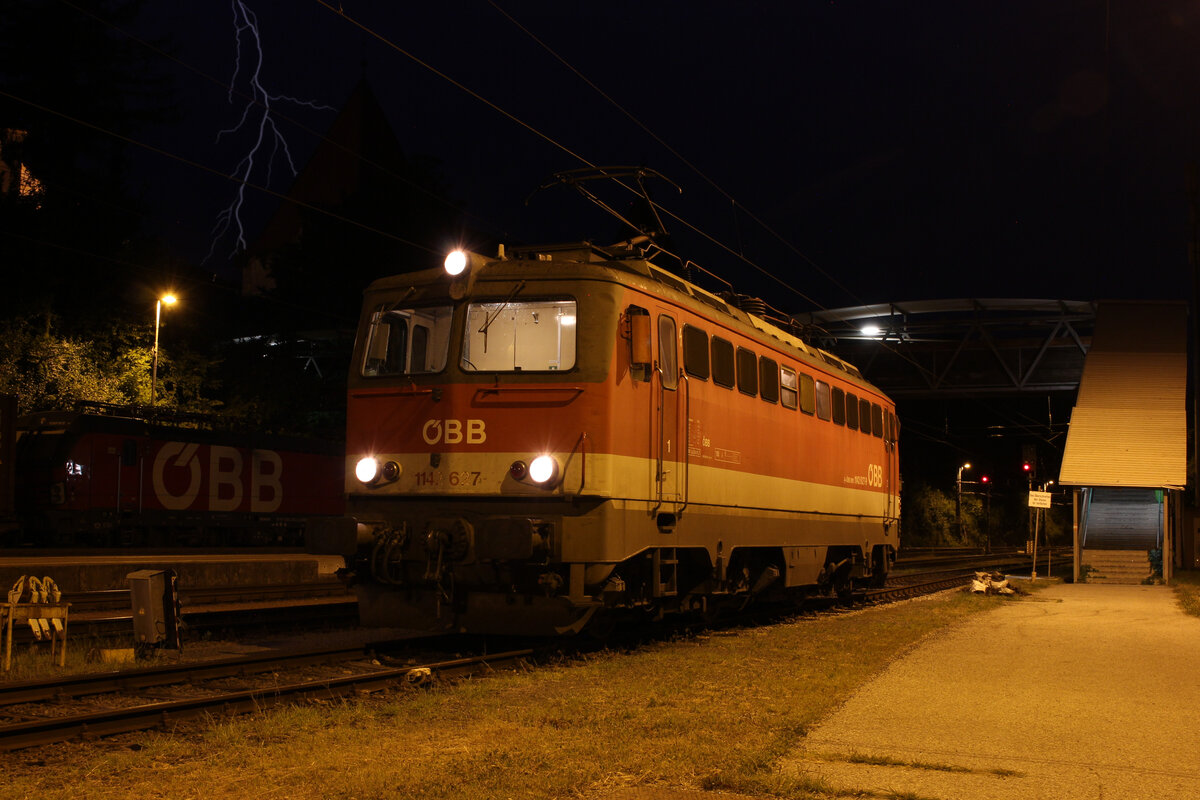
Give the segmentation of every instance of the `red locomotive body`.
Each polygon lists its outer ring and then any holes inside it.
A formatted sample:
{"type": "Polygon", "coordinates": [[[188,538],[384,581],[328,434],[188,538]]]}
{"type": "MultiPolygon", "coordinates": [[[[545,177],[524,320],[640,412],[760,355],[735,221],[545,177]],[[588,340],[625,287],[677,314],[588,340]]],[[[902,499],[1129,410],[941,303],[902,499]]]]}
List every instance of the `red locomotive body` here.
{"type": "Polygon", "coordinates": [[[493,261],[472,254],[466,271],[453,278],[437,270],[379,280],[368,289],[351,371],[346,452],[348,507],[356,528],[329,539],[327,548],[345,555],[366,624],[493,632],[565,633],[625,615],[709,609],[722,602],[793,592],[840,590],[885,574],[898,546],[897,423],[892,402],[861,378],[856,368],[632,254],[584,245],[516,251],[493,261]]]}
{"type": "Polygon", "coordinates": [[[0,394],[0,542],[17,528],[14,500],[15,424],[17,403],[15,396],[0,394]]]}
{"type": "Polygon", "coordinates": [[[27,538],[33,542],[90,545],[219,546],[228,545],[301,545],[309,517],[335,517],[344,513],[341,446],[317,440],[193,428],[156,423],[119,409],[95,407],[89,412],[56,412],[23,416],[18,422],[18,511],[27,538]]]}

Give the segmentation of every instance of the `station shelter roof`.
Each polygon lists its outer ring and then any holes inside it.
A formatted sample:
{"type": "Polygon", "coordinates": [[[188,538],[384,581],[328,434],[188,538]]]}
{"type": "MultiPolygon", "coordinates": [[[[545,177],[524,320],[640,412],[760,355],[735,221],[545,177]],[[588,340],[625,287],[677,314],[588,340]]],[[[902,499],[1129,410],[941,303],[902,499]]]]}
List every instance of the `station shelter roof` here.
{"type": "Polygon", "coordinates": [[[1186,482],[1186,460],[1187,305],[1180,302],[1101,302],[1098,307],[1092,345],[1085,359],[1077,400],[1072,413],[1059,479],[1060,484],[1085,486],[1183,488],[1186,482]]]}

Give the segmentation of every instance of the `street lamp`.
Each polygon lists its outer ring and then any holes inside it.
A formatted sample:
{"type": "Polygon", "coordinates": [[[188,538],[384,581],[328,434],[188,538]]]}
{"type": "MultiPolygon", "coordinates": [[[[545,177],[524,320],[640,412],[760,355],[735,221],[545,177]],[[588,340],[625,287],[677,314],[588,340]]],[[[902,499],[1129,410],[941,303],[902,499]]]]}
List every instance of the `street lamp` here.
{"type": "Polygon", "coordinates": [[[957,532],[961,542],[963,539],[963,531],[961,515],[962,471],[972,468],[969,462],[963,464],[958,468],[956,482],[957,486],[956,507],[956,518],[957,532]]]}
{"type": "Polygon", "coordinates": [[[177,297],[169,292],[159,298],[156,303],[155,326],[155,330],[152,361],[152,383],[150,405],[154,407],[156,400],[156,386],[157,378],[159,333],[162,309],[163,305],[172,305],[177,302],[177,297]]]}

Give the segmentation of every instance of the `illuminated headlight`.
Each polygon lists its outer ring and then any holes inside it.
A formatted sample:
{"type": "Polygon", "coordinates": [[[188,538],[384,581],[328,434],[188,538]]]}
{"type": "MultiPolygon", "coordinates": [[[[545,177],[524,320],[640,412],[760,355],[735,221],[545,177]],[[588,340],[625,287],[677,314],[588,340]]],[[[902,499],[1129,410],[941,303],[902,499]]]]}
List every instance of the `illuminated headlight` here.
{"type": "Polygon", "coordinates": [[[458,276],[465,270],[468,264],[468,259],[466,253],[461,250],[454,250],[445,259],[444,266],[447,273],[452,276],[458,276]]]}
{"type": "Polygon", "coordinates": [[[381,473],[381,466],[377,458],[371,457],[364,457],[357,462],[355,469],[355,476],[361,483],[368,484],[374,482],[381,473]]]}
{"type": "Polygon", "coordinates": [[[536,458],[530,463],[528,473],[531,480],[536,483],[540,484],[544,484],[552,480],[557,476],[558,468],[556,461],[550,455],[543,455],[536,458]]]}
{"type": "Polygon", "coordinates": [[[361,459],[357,462],[355,469],[355,476],[361,483],[369,485],[380,483],[390,483],[398,480],[402,473],[402,467],[398,462],[390,460],[382,462],[377,458],[369,456],[361,459]]]}

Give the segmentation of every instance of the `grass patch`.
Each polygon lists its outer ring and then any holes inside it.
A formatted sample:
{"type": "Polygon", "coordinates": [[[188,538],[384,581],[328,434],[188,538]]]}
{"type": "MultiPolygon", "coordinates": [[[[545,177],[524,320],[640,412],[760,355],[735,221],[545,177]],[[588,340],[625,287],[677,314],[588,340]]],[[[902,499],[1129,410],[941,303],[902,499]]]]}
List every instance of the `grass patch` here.
{"type": "Polygon", "coordinates": [[[652,646],[631,654],[606,655],[523,673],[506,673],[425,691],[401,691],[362,699],[309,704],[256,715],[217,721],[192,736],[149,734],[94,746],[78,745],[0,756],[0,780],[10,796],[124,798],[131,796],[186,798],[420,798],[424,799],[602,797],[605,789],[629,785],[665,785],[793,798],[828,797],[831,789],[818,781],[783,774],[779,759],[793,751],[809,729],[891,661],[923,638],[972,614],[1012,600],[959,593],[836,617],[803,618],[787,624],[652,646]]]}
{"type": "Polygon", "coordinates": [[[1190,615],[1200,617],[1200,571],[1177,571],[1172,577],[1172,584],[1178,601],[1184,612],[1190,615]]]}
{"type": "Polygon", "coordinates": [[[51,658],[49,641],[17,640],[12,644],[12,667],[7,673],[0,669],[0,683],[48,680],[67,675],[113,671],[125,668],[150,666],[153,662],[144,661],[119,665],[99,663],[101,650],[133,648],[128,637],[103,638],[83,636],[73,638],[68,627],[66,664],[59,668],[57,653],[51,658]]]}

